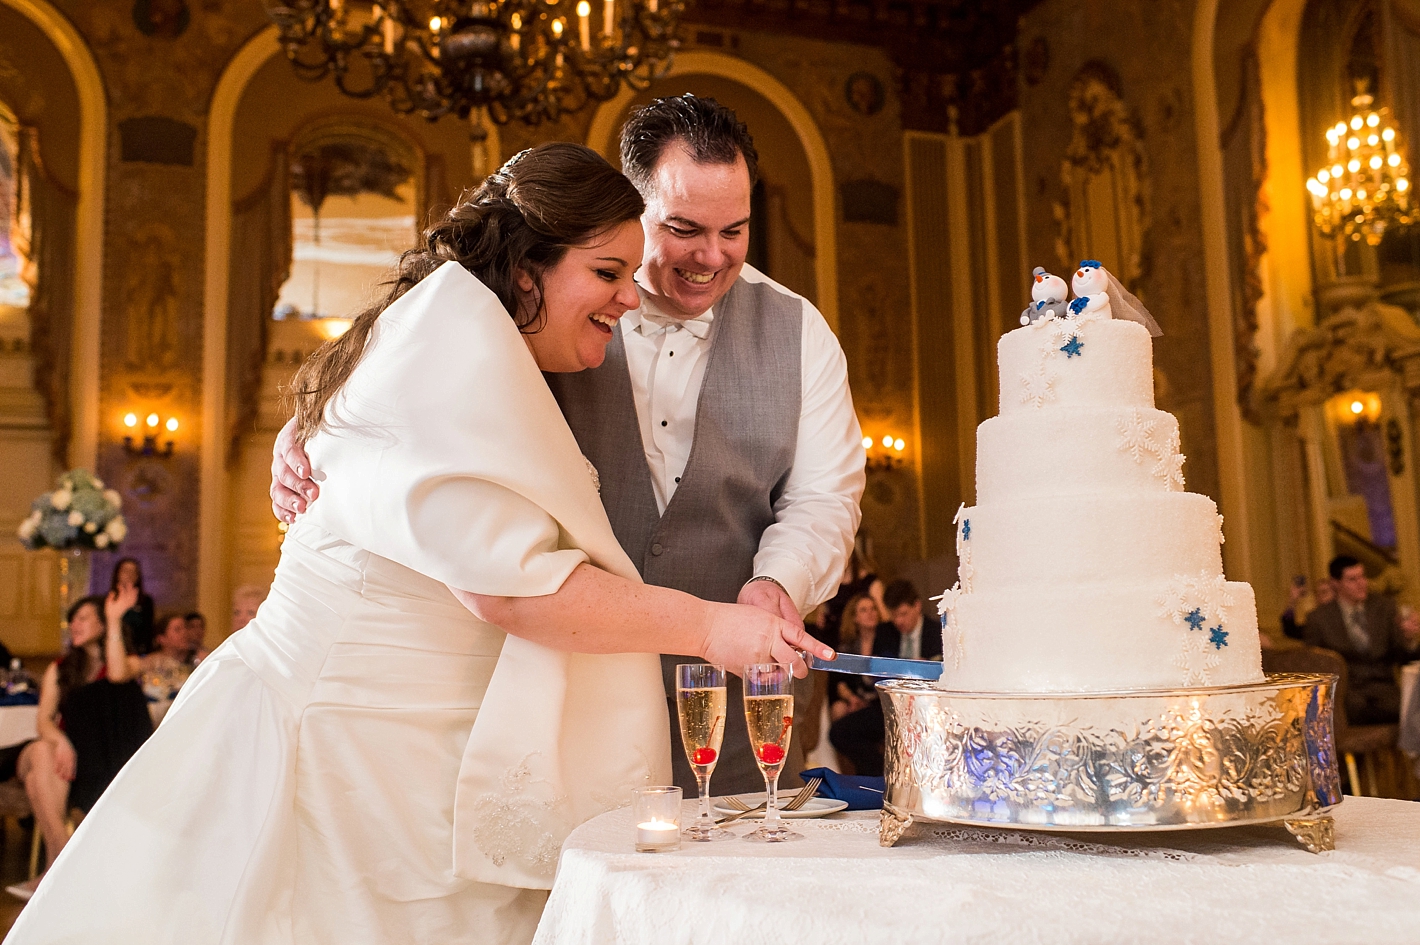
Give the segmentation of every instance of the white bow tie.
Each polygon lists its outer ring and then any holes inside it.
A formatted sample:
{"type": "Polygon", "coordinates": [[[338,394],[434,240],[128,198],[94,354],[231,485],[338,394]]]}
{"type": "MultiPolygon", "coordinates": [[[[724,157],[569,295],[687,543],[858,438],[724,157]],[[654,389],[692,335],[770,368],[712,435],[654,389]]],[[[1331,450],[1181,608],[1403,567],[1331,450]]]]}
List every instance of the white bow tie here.
{"type": "MultiPolygon", "coordinates": [[[[713,319],[713,312],[708,311],[693,319],[679,319],[660,314],[652,311],[648,308],[643,308],[641,315],[644,322],[654,325],[659,330],[684,329],[696,338],[702,340],[708,336],[713,319]]],[[[643,332],[648,335],[656,333],[653,331],[643,332]]]]}

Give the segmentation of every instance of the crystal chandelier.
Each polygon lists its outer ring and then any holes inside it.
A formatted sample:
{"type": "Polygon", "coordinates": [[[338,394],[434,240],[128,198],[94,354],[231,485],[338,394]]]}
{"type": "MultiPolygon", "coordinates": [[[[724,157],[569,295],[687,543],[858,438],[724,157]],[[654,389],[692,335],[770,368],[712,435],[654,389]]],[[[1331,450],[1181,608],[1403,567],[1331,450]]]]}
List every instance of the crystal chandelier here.
{"type": "Polygon", "coordinates": [[[1410,192],[1409,169],[1401,151],[1399,133],[1391,122],[1389,108],[1373,109],[1373,97],[1363,90],[1352,99],[1353,116],[1326,131],[1328,146],[1328,164],[1307,181],[1306,186],[1312,196],[1315,223],[1324,235],[1330,236],[1343,235],[1353,240],[1365,239],[1369,245],[1378,246],[1387,228],[1410,224],[1415,217],[1410,192]]]}
{"type": "Polygon", "coordinates": [[[300,77],[316,82],[331,74],[342,93],[361,99],[383,94],[397,113],[416,113],[432,121],[450,112],[466,119],[472,112],[476,128],[482,112],[501,125],[515,118],[534,125],[613,97],[623,82],[640,91],[668,68],[684,0],[385,0],[380,4],[353,0],[268,0],[268,12],[279,29],[281,46],[300,77]]]}

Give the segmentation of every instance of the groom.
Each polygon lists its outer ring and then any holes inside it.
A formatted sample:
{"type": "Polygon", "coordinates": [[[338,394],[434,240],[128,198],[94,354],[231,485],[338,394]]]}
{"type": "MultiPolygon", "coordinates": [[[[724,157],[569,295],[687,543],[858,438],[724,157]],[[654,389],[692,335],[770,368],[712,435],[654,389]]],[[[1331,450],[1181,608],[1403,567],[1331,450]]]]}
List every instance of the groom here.
{"type": "MultiPolygon", "coordinates": [[[[757,157],[751,136],[731,110],[707,98],[686,95],[657,100],[632,114],[621,134],[622,168],[645,198],[646,251],[638,278],[642,306],[621,317],[601,368],[546,377],[580,446],[599,473],[602,499],[618,540],[648,583],[680,589],[706,600],[752,604],[794,622],[837,590],[859,521],[864,472],[861,438],[847,383],[846,359],[833,333],[814,306],[745,264],[757,157]]],[[[738,677],[730,680],[726,732],[712,787],[719,794],[760,790],[764,786],[748,745],[738,677]]],[[[277,517],[288,520],[316,493],[315,484],[297,479],[293,466],[308,466],[287,426],[277,440],[272,493],[277,517]]],[[[672,732],[677,732],[674,665],[692,657],[662,656],[672,732]]],[[[672,752],[676,783],[691,791],[696,782],[678,745],[672,752]]],[[[793,779],[802,768],[802,746],[794,740],[783,770],[793,779]]],[[[796,728],[806,705],[796,699],[796,728]]]]}

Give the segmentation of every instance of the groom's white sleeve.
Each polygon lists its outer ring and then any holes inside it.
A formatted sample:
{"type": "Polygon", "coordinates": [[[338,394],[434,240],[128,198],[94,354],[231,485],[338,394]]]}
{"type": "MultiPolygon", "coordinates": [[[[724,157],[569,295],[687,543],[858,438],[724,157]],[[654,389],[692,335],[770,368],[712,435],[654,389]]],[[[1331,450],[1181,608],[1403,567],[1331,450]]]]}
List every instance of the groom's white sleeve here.
{"type": "Polygon", "coordinates": [[[754,562],[754,576],[770,576],[784,587],[802,615],[834,594],[846,565],[861,517],[860,502],[865,486],[865,454],[848,384],[846,356],[822,315],[805,300],[802,342],[802,384],[801,411],[794,463],[775,508],[776,522],[764,531],[754,562]]]}

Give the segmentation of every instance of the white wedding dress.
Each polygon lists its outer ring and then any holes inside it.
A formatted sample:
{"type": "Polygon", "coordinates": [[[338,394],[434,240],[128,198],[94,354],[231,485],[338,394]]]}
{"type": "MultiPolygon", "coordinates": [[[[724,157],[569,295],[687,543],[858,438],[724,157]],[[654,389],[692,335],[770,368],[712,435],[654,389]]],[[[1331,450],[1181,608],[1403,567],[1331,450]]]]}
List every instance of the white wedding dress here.
{"type": "Polygon", "coordinates": [[[380,316],[356,372],[328,409],[329,424],[307,445],[323,494],[288,532],[271,592],[252,623],[217,649],[190,679],[163,723],[97,802],[16,922],[7,943],[296,945],[525,942],[531,940],[566,833],[598,812],[627,804],[632,787],[669,780],[669,742],[658,658],[653,655],[584,656],[549,650],[483,623],[458,604],[448,585],[490,595],[531,596],[553,593],[584,560],[634,581],[640,578],[610,532],[594,479],[519,333],[494,295],[456,263],[447,263],[380,316]]]}

